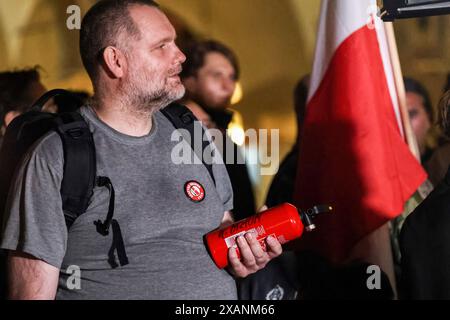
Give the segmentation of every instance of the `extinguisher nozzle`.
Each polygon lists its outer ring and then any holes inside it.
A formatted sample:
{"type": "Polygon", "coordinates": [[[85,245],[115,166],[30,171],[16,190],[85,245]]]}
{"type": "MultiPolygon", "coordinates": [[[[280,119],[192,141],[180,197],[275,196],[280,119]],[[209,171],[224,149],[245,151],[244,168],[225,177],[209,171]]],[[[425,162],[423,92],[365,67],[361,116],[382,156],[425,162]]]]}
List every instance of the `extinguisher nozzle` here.
{"type": "Polygon", "coordinates": [[[316,205],[318,206],[314,206],[314,207],[307,210],[307,214],[308,214],[313,217],[321,213],[327,213],[332,211],[333,210],[332,206],[328,205],[316,205]]]}
{"type": "Polygon", "coordinates": [[[328,205],[317,205],[301,213],[302,220],[305,226],[305,230],[308,231],[313,231],[316,227],[314,223],[313,225],[312,219],[316,217],[318,214],[331,212],[333,210],[332,206],[328,205]]]}

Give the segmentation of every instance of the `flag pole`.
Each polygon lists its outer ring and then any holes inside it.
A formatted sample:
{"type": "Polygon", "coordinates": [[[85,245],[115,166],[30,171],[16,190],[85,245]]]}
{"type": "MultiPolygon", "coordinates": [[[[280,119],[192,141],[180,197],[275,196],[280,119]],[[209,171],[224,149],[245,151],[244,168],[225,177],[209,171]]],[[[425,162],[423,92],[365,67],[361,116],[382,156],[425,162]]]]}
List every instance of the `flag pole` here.
{"type": "Polygon", "coordinates": [[[407,108],[404,82],[398,53],[394,31],[393,24],[392,22],[384,22],[385,29],[389,52],[392,68],[396,90],[399,107],[405,139],[413,155],[420,161],[420,154],[417,143],[416,139],[412,130],[409,115],[407,108]]]}

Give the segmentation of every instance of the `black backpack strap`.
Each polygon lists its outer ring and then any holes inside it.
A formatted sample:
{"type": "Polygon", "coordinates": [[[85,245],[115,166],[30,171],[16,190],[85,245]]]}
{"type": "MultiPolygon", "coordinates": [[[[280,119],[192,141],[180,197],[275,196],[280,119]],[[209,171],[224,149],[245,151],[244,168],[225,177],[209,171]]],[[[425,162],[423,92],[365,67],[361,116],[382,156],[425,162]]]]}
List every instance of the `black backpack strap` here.
{"type": "Polygon", "coordinates": [[[83,117],[77,112],[63,113],[55,120],[59,122],[56,129],[60,136],[63,144],[64,154],[64,172],[61,187],[61,193],[65,218],[67,227],[70,228],[74,221],[87,210],[95,186],[108,188],[110,192],[110,198],[106,220],[103,222],[100,220],[93,222],[96,226],[97,232],[104,236],[108,236],[111,224],[113,228],[113,241],[109,255],[109,262],[113,257],[112,255],[115,248],[117,250],[120,265],[124,266],[129,263],[125,248],[123,237],[118,222],[113,218],[115,206],[115,192],[111,180],[107,177],[96,177],[96,156],[94,140],[89,128],[83,117]]]}
{"type": "Polygon", "coordinates": [[[95,147],[92,135],[87,124],[81,115],[75,111],[70,113],[62,114],[56,119],[57,123],[56,130],[60,136],[63,144],[64,156],[64,169],[63,178],[61,186],[61,194],[67,227],[70,228],[76,218],[85,212],[87,208],[94,189],[96,173],[96,166],[95,147]]]}
{"type": "Polygon", "coordinates": [[[173,103],[161,110],[162,113],[169,119],[176,129],[186,129],[189,133],[191,137],[190,143],[192,148],[208,171],[215,185],[215,180],[211,163],[205,162],[203,155],[206,148],[210,145],[211,141],[204,141],[203,138],[205,131],[202,126],[202,137],[201,135],[202,143],[202,154],[199,155],[195,147],[194,130],[195,132],[195,121],[198,121],[192,112],[186,107],[180,104],[173,103]]]}
{"type": "Polygon", "coordinates": [[[82,105],[83,101],[77,96],[66,90],[62,89],[54,89],[49,91],[44,94],[32,105],[31,110],[32,111],[42,111],[42,110],[45,105],[49,100],[58,96],[66,97],[68,100],[77,105],[82,105]]]}

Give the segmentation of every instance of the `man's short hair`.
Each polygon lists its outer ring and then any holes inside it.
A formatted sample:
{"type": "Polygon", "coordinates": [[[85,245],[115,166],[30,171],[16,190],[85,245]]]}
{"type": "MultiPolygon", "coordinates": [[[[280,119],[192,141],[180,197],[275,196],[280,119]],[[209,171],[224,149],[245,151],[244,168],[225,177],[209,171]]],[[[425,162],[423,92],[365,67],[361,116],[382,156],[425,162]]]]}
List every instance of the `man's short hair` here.
{"type": "Polygon", "coordinates": [[[190,45],[186,49],[184,53],[186,56],[186,61],[183,65],[183,70],[180,76],[183,79],[192,76],[196,76],[199,69],[203,67],[205,60],[206,55],[213,52],[222,54],[231,64],[233,66],[235,73],[235,80],[238,80],[240,73],[238,61],[236,56],[232,50],[223,44],[217,41],[213,40],[206,40],[208,41],[195,42],[190,45]]]}
{"type": "Polygon", "coordinates": [[[28,110],[34,102],[35,98],[30,91],[32,84],[41,82],[40,81],[39,67],[34,67],[20,70],[1,72],[0,75],[0,125],[2,125],[6,114],[11,111],[16,111],[22,113],[28,110]]]}
{"type": "Polygon", "coordinates": [[[431,124],[432,123],[433,123],[434,116],[433,109],[430,97],[428,92],[424,86],[418,81],[412,78],[404,77],[405,91],[415,93],[422,97],[425,110],[429,118],[431,124]]]}
{"type": "Polygon", "coordinates": [[[159,8],[159,6],[154,0],[100,0],[87,12],[83,19],[80,32],[80,53],[85,68],[92,80],[96,80],[99,65],[100,65],[104,49],[109,46],[115,46],[123,49],[124,44],[119,42],[121,36],[125,31],[127,38],[139,39],[141,35],[128,10],[131,5],[144,5],[159,8]]]}

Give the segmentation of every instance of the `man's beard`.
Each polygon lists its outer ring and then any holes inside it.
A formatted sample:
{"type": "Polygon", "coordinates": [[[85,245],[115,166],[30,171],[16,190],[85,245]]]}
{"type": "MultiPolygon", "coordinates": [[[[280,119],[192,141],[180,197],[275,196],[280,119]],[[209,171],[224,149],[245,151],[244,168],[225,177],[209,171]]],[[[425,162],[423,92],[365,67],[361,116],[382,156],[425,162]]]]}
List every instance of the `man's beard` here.
{"type": "Polygon", "coordinates": [[[185,95],[185,88],[181,83],[177,86],[168,87],[167,77],[163,82],[159,82],[147,72],[143,71],[133,71],[124,83],[122,90],[124,107],[132,109],[140,113],[152,113],[165,107],[171,103],[180,99],[185,95]]]}

